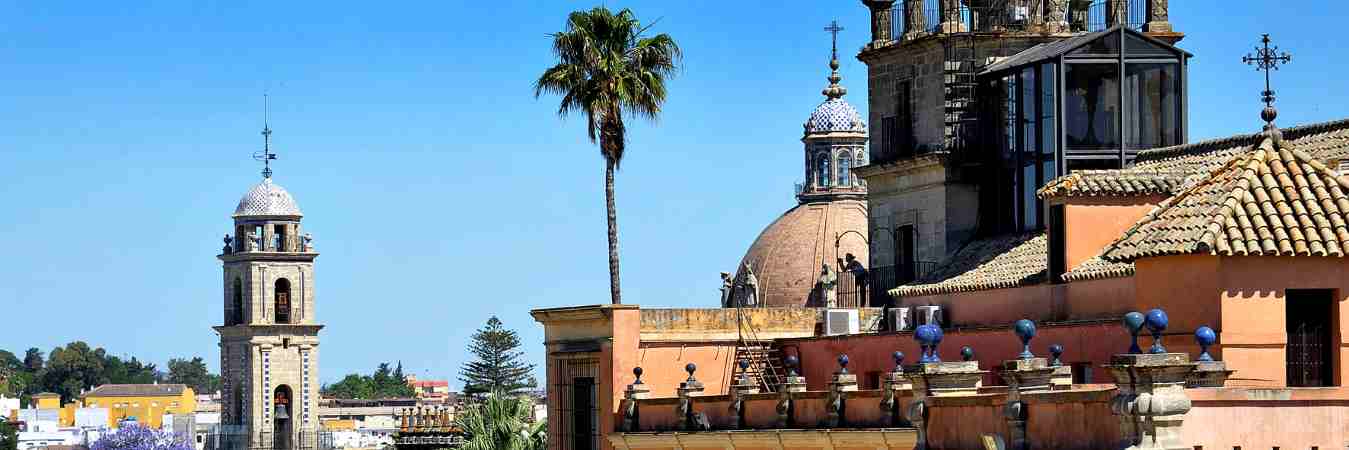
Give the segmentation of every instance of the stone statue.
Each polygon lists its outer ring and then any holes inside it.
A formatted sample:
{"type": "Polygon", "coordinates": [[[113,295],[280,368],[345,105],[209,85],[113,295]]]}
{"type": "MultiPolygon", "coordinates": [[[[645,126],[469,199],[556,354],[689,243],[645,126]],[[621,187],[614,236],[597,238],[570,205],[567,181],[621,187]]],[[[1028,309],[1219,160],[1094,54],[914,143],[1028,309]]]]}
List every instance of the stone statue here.
{"type": "Polygon", "coordinates": [[[760,297],[759,284],[756,276],[755,276],[750,262],[744,263],[745,273],[745,278],[743,286],[745,294],[741,302],[741,306],[750,306],[748,307],[758,306],[758,302],[760,297]]]}
{"type": "Polygon", "coordinates": [[[726,272],[721,272],[720,275],[722,279],[721,294],[721,303],[722,307],[734,307],[733,290],[734,292],[733,283],[733,279],[730,273],[726,272]]]}
{"type": "Polygon", "coordinates": [[[302,249],[305,252],[313,252],[313,238],[310,233],[306,232],[302,237],[303,244],[302,249]]]}
{"type": "Polygon", "coordinates": [[[1087,31],[1089,24],[1089,11],[1092,1],[1090,0],[1069,0],[1069,10],[1071,15],[1069,20],[1070,24],[1070,30],[1074,32],[1087,31]]]}
{"type": "Polygon", "coordinates": [[[256,233],[251,231],[245,233],[245,251],[251,252],[257,250],[258,237],[256,233]]]}
{"type": "Polygon", "coordinates": [[[833,269],[829,264],[825,263],[822,267],[818,281],[820,285],[823,303],[825,307],[833,308],[837,306],[837,294],[836,290],[837,280],[837,276],[833,269]]]}
{"type": "Polygon", "coordinates": [[[232,243],[233,239],[229,234],[225,234],[223,238],[224,246],[222,250],[222,254],[231,254],[233,251],[232,243]]]}

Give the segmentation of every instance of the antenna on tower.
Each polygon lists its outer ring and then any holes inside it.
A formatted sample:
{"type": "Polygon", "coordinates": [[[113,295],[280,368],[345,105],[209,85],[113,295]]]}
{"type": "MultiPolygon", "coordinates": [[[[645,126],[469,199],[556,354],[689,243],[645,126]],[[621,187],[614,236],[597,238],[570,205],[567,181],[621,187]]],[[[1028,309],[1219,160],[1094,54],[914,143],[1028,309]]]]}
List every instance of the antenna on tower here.
{"type": "Polygon", "coordinates": [[[260,152],[253,153],[253,158],[264,163],[264,169],[261,173],[265,179],[270,179],[272,174],[270,167],[270,161],[277,159],[277,155],[270,151],[270,137],[272,133],[269,127],[269,99],[268,94],[264,93],[264,128],[261,133],[264,138],[264,149],[260,152]]]}

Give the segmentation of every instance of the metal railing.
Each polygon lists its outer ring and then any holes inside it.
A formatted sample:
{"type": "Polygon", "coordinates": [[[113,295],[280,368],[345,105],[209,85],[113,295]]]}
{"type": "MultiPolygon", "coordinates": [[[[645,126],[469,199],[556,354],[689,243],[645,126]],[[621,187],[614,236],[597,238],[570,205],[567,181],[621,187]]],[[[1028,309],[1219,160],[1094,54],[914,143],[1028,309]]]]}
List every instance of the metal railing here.
{"type": "Polygon", "coordinates": [[[850,272],[842,272],[838,274],[836,288],[837,306],[846,308],[863,307],[880,307],[891,303],[891,298],[887,292],[894,288],[921,278],[936,267],[936,262],[920,261],[909,264],[904,264],[893,266],[882,266],[869,269],[866,273],[864,283],[859,283],[855,275],[850,272]]]}
{"type": "Polygon", "coordinates": [[[1105,30],[1116,23],[1122,23],[1128,27],[1141,30],[1146,21],[1147,0],[1095,0],[1090,2],[1065,0],[1059,3],[1064,11],[1053,11],[1055,2],[1048,0],[905,0],[896,3],[892,10],[892,35],[894,40],[908,40],[935,34],[1047,31],[1089,32],[1105,30]],[[917,2],[913,7],[905,7],[909,2],[917,2]]]}
{"type": "Polygon", "coordinates": [[[278,442],[270,431],[251,436],[244,433],[225,431],[216,433],[210,433],[204,436],[203,450],[330,450],[334,449],[332,434],[328,431],[301,431],[295,437],[293,442],[278,442]]]}

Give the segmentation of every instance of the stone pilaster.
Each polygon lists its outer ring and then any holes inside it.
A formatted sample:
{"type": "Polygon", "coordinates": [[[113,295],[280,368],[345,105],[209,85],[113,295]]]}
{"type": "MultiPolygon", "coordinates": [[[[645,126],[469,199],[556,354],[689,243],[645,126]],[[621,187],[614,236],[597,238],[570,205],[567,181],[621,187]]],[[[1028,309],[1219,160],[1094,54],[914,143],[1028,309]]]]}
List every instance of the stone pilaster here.
{"type": "Polygon", "coordinates": [[[961,16],[960,8],[961,4],[960,0],[939,0],[940,10],[939,15],[941,22],[941,32],[946,33],[954,33],[967,31],[961,16]]]}
{"type": "Polygon", "coordinates": [[[1002,375],[1008,386],[1007,401],[1004,410],[1004,417],[1007,421],[1009,434],[1007,450],[1026,450],[1032,447],[1027,439],[1026,419],[1027,415],[1027,405],[1021,401],[1021,394],[1047,392],[1051,389],[1051,382],[1055,368],[1050,366],[1046,358],[1030,358],[1004,361],[1002,367],[1002,375]]]}
{"type": "Polygon", "coordinates": [[[795,426],[794,409],[794,394],[806,391],[806,379],[796,374],[791,360],[795,357],[788,357],[789,372],[782,383],[778,386],[779,398],[776,410],[778,415],[777,428],[788,428],[795,426]]]}
{"type": "Polygon", "coordinates": [[[1121,354],[1113,356],[1110,365],[1106,366],[1118,387],[1118,393],[1111,402],[1112,411],[1120,417],[1120,443],[1115,447],[1127,450],[1157,449],[1178,450],[1191,448],[1179,439],[1184,415],[1191,409],[1191,403],[1185,392],[1185,384],[1196,367],[1185,353],[1155,353],[1151,354],[1121,354]]]}
{"type": "Polygon", "coordinates": [[[908,410],[908,419],[917,431],[917,441],[916,450],[927,450],[927,432],[926,428],[927,416],[927,398],[934,397],[967,396],[976,394],[982,383],[982,377],[988,372],[979,370],[977,361],[962,361],[960,362],[928,362],[905,367],[905,375],[911,380],[914,399],[908,410]]]}
{"type": "Polygon", "coordinates": [[[846,368],[849,359],[843,354],[839,359],[841,367],[840,371],[836,372],[828,385],[829,395],[826,405],[828,415],[826,425],[830,428],[845,427],[847,422],[846,404],[847,398],[847,393],[857,391],[857,380],[856,375],[848,372],[846,368]]]}
{"type": "Polygon", "coordinates": [[[1118,25],[1128,25],[1128,0],[1106,0],[1106,15],[1107,27],[1112,27],[1118,25]]]}
{"type": "Polygon", "coordinates": [[[1144,30],[1151,33],[1170,33],[1174,31],[1169,20],[1169,7],[1168,0],[1148,0],[1147,9],[1147,22],[1144,30]]]}
{"type": "Polygon", "coordinates": [[[896,0],[863,0],[864,5],[869,8],[871,15],[871,45],[873,48],[882,46],[894,39],[893,35],[893,5],[896,0]]]}
{"type": "Polygon", "coordinates": [[[896,370],[888,373],[883,381],[883,391],[881,405],[883,415],[887,424],[891,426],[902,426],[904,419],[904,412],[900,408],[899,400],[904,394],[912,391],[913,387],[912,383],[903,372],[901,367],[896,370]]]}
{"type": "Polygon", "coordinates": [[[705,419],[701,420],[700,414],[695,413],[693,406],[694,402],[693,398],[701,394],[704,390],[703,383],[693,378],[696,367],[693,363],[688,363],[685,370],[689,373],[688,379],[681,383],[677,389],[678,403],[676,409],[679,430],[697,430],[703,428],[705,419]]]}

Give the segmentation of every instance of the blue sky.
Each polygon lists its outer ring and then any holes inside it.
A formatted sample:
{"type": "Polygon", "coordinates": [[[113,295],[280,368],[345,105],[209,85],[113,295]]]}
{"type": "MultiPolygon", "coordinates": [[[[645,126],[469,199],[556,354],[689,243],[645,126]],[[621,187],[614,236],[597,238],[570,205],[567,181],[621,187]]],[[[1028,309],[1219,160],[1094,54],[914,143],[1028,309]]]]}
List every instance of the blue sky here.
{"type": "MultiPolygon", "coordinates": [[[[76,339],[162,364],[170,357],[201,355],[217,366],[216,337],[209,327],[221,321],[221,265],[215,258],[237,200],[260,176],[250,155],[261,148],[262,92],[272,95],[276,181],[295,194],[321,255],[316,270],[325,382],[390,360],[421,376],[455,378],[470,334],[494,314],[520,332],[531,360],[542,362],[542,329],[527,315],[531,308],[608,302],[601,159],[578,119],[558,120],[555,98],[534,99],[531,81],[552,62],[547,33],[560,30],[566,13],[594,2],[501,0],[490,2],[443,1],[418,4],[259,2],[13,2],[0,4],[0,187],[5,203],[0,226],[0,349],[50,348],[76,339]]],[[[653,306],[713,306],[718,299],[719,271],[731,270],[760,230],[794,203],[791,186],[800,179],[800,125],[822,98],[830,40],[822,28],[834,18],[848,29],[840,36],[847,98],[865,112],[866,67],[851,56],[868,38],[868,14],[859,1],[695,1],[607,1],[610,7],[629,7],[681,42],[687,58],[659,123],[631,123],[629,151],[617,181],[625,301],[653,306]]],[[[1239,61],[1265,32],[1296,57],[1275,77],[1283,126],[1349,117],[1344,52],[1349,4],[1325,3],[1313,8],[1290,8],[1256,0],[1216,3],[1172,0],[1172,22],[1189,36],[1179,45],[1197,55],[1190,68],[1191,140],[1257,131],[1261,75],[1239,61]]]]}

